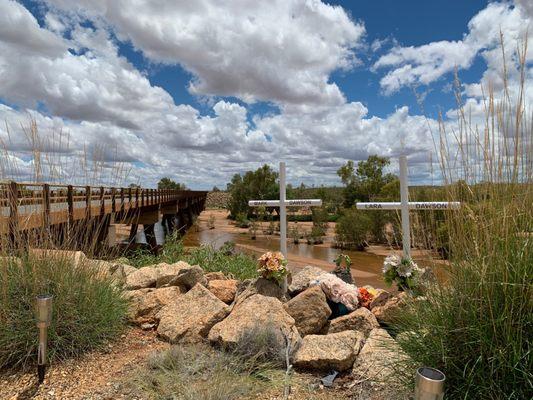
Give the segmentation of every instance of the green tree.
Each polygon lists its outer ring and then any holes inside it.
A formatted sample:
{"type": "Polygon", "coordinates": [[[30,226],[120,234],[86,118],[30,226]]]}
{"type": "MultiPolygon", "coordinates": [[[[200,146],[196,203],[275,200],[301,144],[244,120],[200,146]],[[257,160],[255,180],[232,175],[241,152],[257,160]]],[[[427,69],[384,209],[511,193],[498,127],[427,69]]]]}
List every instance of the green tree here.
{"type": "Polygon", "coordinates": [[[231,196],[229,207],[231,217],[233,218],[242,213],[246,215],[250,214],[250,209],[248,205],[248,200],[260,200],[275,199],[279,198],[279,192],[278,173],[273,171],[271,167],[266,164],[254,171],[247,171],[244,175],[236,174],[232,178],[231,182],[227,184],[227,189],[231,196]]]}
{"type": "Polygon", "coordinates": [[[357,201],[372,201],[378,199],[384,186],[392,182],[397,179],[395,175],[389,173],[385,174],[384,170],[390,163],[389,159],[385,157],[380,157],[376,155],[370,155],[366,161],[360,161],[356,168],[353,161],[349,161],[338,169],[337,173],[341,179],[345,186],[344,195],[344,203],[346,207],[351,207],[357,201]]]}
{"type": "Polygon", "coordinates": [[[186,190],[186,186],[184,184],[178,183],[171,179],[167,177],[162,177],[164,178],[161,178],[157,185],[158,189],[169,189],[182,190],[186,190]]]}

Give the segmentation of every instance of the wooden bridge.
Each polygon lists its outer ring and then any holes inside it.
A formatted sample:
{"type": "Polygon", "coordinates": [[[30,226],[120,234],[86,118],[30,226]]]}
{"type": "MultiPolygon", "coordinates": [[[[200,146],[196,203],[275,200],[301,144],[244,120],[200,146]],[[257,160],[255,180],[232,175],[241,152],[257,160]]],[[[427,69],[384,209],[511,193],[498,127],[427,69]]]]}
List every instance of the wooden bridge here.
{"type": "Polygon", "coordinates": [[[114,235],[116,223],[130,225],[130,242],[134,241],[139,224],[143,226],[148,244],[155,248],[157,244],[155,239],[154,224],[161,220],[164,229],[170,232],[176,229],[183,231],[193,223],[195,217],[204,209],[207,192],[201,191],[162,189],[149,189],[137,187],[122,188],[33,183],[2,182],[0,186],[0,234],[12,246],[30,236],[41,241],[52,241],[56,246],[78,247],[80,240],[86,242],[103,242],[112,247],[116,242],[114,235]]]}

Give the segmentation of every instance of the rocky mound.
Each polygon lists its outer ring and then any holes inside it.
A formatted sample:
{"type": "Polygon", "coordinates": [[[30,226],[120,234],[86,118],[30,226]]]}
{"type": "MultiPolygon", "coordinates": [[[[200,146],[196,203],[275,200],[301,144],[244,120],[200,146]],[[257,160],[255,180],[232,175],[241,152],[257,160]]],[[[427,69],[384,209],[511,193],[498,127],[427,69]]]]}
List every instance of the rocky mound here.
{"type": "Polygon", "coordinates": [[[217,346],[231,346],[236,344],[244,334],[258,326],[268,327],[274,331],[281,343],[290,340],[292,351],[292,361],[295,367],[306,370],[343,371],[353,369],[352,373],[365,379],[382,380],[392,373],[391,365],[405,358],[394,339],[381,327],[380,323],[389,323],[394,314],[406,301],[406,294],[393,295],[381,289],[366,288],[374,293],[372,301],[366,307],[360,307],[346,314],[333,318],[331,304],[321,286],[315,282],[328,273],[314,267],[307,267],[293,276],[288,295],[284,295],[277,284],[261,278],[241,282],[227,277],[221,272],[204,274],[202,268],[182,262],[171,264],[159,264],[136,269],[127,265],[111,262],[88,260],[102,275],[115,280],[130,300],[129,320],[145,329],[155,329],[162,339],[174,343],[208,341],[217,346]]]}

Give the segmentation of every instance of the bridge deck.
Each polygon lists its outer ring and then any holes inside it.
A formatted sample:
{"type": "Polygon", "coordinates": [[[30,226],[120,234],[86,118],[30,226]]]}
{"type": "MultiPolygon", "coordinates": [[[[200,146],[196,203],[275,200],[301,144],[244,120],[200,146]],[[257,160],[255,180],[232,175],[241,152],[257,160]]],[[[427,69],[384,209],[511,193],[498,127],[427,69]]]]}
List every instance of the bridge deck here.
{"type": "Polygon", "coordinates": [[[4,234],[19,230],[33,229],[58,224],[83,220],[106,215],[114,214],[116,222],[127,221],[133,215],[139,215],[143,212],[157,211],[163,208],[178,210],[178,205],[185,207],[201,202],[205,199],[207,192],[201,191],[187,191],[167,189],[127,188],[82,186],[7,182],[9,183],[0,183],[0,234],[4,234]]]}

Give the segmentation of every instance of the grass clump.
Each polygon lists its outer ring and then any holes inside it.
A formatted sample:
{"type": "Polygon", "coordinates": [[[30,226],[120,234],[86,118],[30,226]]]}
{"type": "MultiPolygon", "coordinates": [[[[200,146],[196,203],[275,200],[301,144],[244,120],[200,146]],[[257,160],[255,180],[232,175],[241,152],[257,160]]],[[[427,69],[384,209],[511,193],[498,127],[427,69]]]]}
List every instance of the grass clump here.
{"type": "Polygon", "coordinates": [[[187,400],[227,400],[238,399],[256,394],[272,385],[271,375],[275,375],[268,364],[263,364],[255,360],[248,359],[231,352],[215,350],[205,345],[195,346],[173,346],[169,350],[153,355],[149,360],[147,368],[141,369],[132,381],[133,385],[151,399],[168,399],[177,398],[187,400]]]}
{"type": "Polygon", "coordinates": [[[270,365],[274,367],[282,367],[285,363],[285,355],[286,347],[282,333],[271,324],[264,325],[256,325],[250,329],[246,330],[241,334],[236,343],[231,349],[232,353],[247,360],[270,365]]]}
{"type": "Polygon", "coordinates": [[[230,276],[236,279],[243,280],[257,277],[257,260],[248,254],[236,252],[238,253],[229,252],[222,248],[217,250],[212,245],[205,245],[191,250],[190,254],[186,257],[185,261],[192,265],[199,265],[207,272],[215,272],[219,271],[223,272],[226,276],[230,276]]]}
{"type": "Polygon", "coordinates": [[[156,255],[147,250],[139,249],[135,251],[128,256],[128,261],[130,265],[139,268],[144,266],[157,264],[163,262],[171,264],[180,261],[184,261],[192,265],[199,265],[206,272],[216,272],[221,271],[226,275],[241,280],[257,277],[257,261],[250,255],[243,253],[235,252],[233,242],[225,243],[221,248],[217,249],[211,245],[203,245],[197,248],[185,250],[181,241],[176,236],[169,236],[166,240],[158,254],[156,255]]]}
{"type": "Polygon", "coordinates": [[[72,260],[56,257],[52,258],[25,256],[21,259],[13,258],[4,258],[0,260],[0,367],[24,367],[35,362],[37,350],[35,310],[35,297],[40,294],[50,294],[54,296],[51,326],[48,331],[50,360],[62,359],[78,356],[83,353],[98,348],[118,335],[124,329],[127,304],[120,292],[110,281],[102,279],[96,271],[88,266],[74,265],[72,260]]]}

